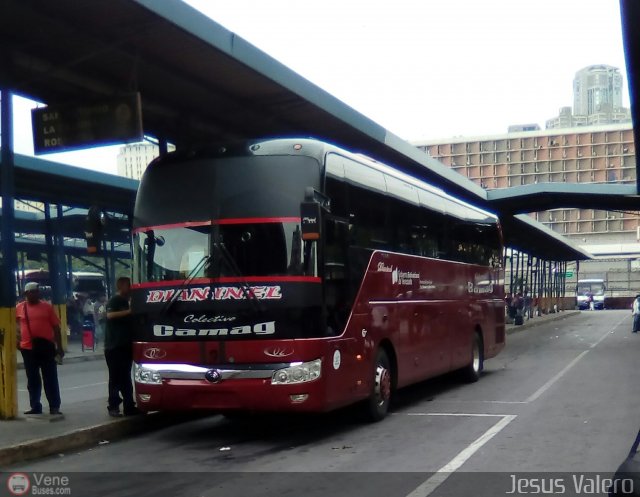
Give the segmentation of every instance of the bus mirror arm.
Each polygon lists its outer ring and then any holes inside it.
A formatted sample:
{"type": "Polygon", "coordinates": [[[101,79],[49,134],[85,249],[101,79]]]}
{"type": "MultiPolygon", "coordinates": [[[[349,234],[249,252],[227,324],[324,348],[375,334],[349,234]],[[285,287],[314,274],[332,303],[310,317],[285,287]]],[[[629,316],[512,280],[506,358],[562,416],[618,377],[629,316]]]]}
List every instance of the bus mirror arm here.
{"type": "Polygon", "coordinates": [[[312,187],[305,187],[305,196],[304,203],[315,203],[319,204],[322,209],[327,212],[331,212],[330,205],[330,198],[318,191],[312,187]]]}

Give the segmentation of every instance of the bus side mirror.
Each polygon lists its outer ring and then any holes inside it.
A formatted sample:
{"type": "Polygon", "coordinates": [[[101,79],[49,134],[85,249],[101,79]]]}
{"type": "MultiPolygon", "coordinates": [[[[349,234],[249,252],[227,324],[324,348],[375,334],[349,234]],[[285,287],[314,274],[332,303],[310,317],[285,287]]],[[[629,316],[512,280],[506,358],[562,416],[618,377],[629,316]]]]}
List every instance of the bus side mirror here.
{"type": "Polygon", "coordinates": [[[321,237],[321,205],[317,202],[303,202],[300,207],[301,219],[301,226],[302,240],[319,240],[321,237]]]}
{"type": "Polygon", "coordinates": [[[100,251],[106,217],[99,207],[95,206],[91,206],[88,211],[85,222],[85,237],[87,245],[87,252],[90,254],[98,254],[100,251]]]}

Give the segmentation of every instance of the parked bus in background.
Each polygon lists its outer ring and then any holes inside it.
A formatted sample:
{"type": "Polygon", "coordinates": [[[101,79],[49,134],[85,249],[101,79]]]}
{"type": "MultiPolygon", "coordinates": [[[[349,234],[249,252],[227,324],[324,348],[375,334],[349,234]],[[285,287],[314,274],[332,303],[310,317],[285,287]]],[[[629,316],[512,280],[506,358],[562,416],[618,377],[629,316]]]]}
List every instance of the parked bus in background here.
{"type": "Polygon", "coordinates": [[[394,389],[454,370],[461,370],[471,382],[479,378],[485,359],[495,356],[505,345],[505,330],[501,232],[496,218],[411,177],[379,163],[314,140],[277,139],[206,150],[171,153],[151,163],[141,180],[134,211],[132,312],[135,324],[134,367],[138,407],[144,411],[193,409],[279,411],[327,411],[361,401],[373,420],[384,418],[394,389]]]}
{"type": "MultiPolygon", "coordinates": [[[[99,272],[74,272],[72,274],[72,283],[71,288],[73,296],[77,298],[78,296],[87,297],[95,301],[101,296],[105,296],[107,292],[104,275],[99,272]]],[[[40,287],[41,296],[46,300],[51,300],[52,286],[49,271],[44,269],[29,269],[16,271],[17,295],[22,295],[24,290],[24,285],[29,282],[37,282],[40,287]]]]}
{"type": "Polygon", "coordinates": [[[605,281],[602,279],[582,279],[578,281],[576,289],[576,296],[579,309],[583,310],[592,307],[595,309],[604,309],[605,294],[606,288],[605,281]]]}
{"type": "Polygon", "coordinates": [[[75,297],[79,296],[86,297],[93,301],[95,301],[102,297],[107,295],[107,291],[104,273],[96,272],[74,271],[72,274],[72,291],[75,297]]]}

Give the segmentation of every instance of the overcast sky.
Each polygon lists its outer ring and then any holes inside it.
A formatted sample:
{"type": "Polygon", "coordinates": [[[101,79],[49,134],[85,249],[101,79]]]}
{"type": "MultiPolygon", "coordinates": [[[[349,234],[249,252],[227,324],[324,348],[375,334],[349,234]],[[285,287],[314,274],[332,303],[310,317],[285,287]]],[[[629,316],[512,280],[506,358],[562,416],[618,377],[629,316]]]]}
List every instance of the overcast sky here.
{"type": "MultiPolygon", "coordinates": [[[[609,64],[620,68],[626,80],[618,0],[484,0],[397,0],[393,1],[369,0],[269,0],[187,0],[189,4],[395,134],[410,141],[448,137],[505,133],[509,124],[538,123],[543,129],[545,120],[556,116],[560,107],[573,105],[572,82],[576,71],[590,64],[609,64]]],[[[47,159],[79,163],[107,172],[115,172],[115,150],[114,146],[109,152],[88,152],[42,156],[47,159]]],[[[31,133],[27,114],[17,104],[18,127],[31,133]]],[[[30,153],[28,139],[17,139],[17,152],[30,153]]],[[[626,90],[624,104],[628,106],[626,90]]]]}

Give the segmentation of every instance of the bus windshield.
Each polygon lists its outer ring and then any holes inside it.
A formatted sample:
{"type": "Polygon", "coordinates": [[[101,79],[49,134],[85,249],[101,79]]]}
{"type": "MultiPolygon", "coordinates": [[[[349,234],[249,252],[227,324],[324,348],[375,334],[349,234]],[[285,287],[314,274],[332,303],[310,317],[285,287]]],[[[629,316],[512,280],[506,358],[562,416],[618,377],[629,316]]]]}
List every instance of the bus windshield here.
{"type": "Polygon", "coordinates": [[[209,278],[261,276],[308,275],[309,270],[303,257],[300,223],[299,219],[293,218],[280,221],[269,220],[262,222],[254,219],[249,222],[235,222],[231,224],[217,224],[207,223],[201,225],[139,231],[134,235],[135,282],[182,280],[189,278],[205,277],[209,278]]]}
{"type": "Polygon", "coordinates": [[[183,280],[196,277],[315,276],[315,246],[312,251],[309,243],[302,244],[300,222],[300,204],[304,201],[306,188],[320,188],[320,165],[316,159],[306,156],[275,156],[179,158],[152,165],[147,169],[137,197],[134,224],[134,283],[183,280]]]}
{"type": "Polygon", "coordinates": [[[106,290],[103,275],[87,276],[73,274],[73,291],[79,293],[83,293],[91,295],[101,295],[106,294],[106,290]]]}

